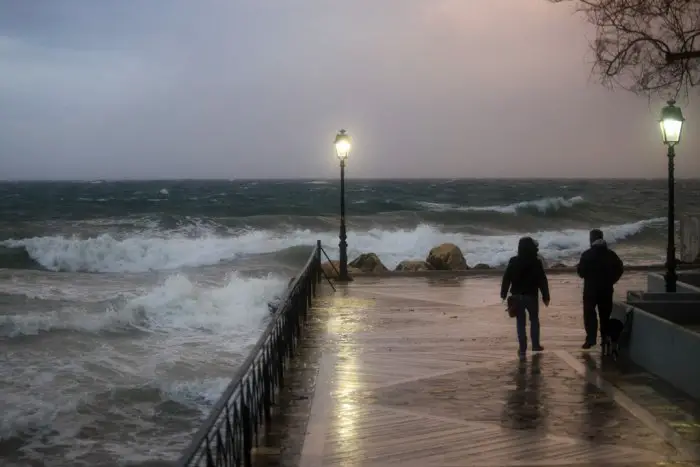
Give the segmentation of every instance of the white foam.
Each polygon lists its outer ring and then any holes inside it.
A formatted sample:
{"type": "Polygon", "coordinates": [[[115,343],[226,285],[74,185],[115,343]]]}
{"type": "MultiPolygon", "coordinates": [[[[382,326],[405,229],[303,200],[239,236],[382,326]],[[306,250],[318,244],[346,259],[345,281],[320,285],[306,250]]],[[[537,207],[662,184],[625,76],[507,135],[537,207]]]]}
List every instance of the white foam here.
{"type": "Polygon", "coordinates": [[[507,205],[483,206],[461,206],[452,204],[448,204],[429,202],[418,202],[417,204],[432,211],[439,212],[453,211],[466,212],[497,212],[505,214],[516,214],[520,211],[530,209],[535,209],[541,213],[557,211],[563,208],[569,208],[585,202],[584,198],[580,196],[570,197],[571,198],[557,197],[551,197],[528,201],[524,201],[507,205]]]}
{"type": "MultiPolygon", "coordinates": [[[[61,391],[54,388],[56,379],[59,374],[70,374],[77,375],[80,371],[79,367],[73,362],[63,359],[53,359],[42,367],[24,367],[21,375],[15,374],[8,381],[15,385],[24,385],[23,389],[13,391],[6,388],[0,401],[0,440],[9,438],[23,432],[34,430],[46,431],[60,414],[74,414],[79,404],[90,397],[86,394],[70,394],[71,387],[65,388],[61,391]]],[[[71,429],[68,433],[63,426],[62,435],[75,436],[71,429]]]]}
{"type": "MultiPolygon", "coordinates": [[[[268,253],[299,245],[313,245],[319,238],[329,251],[336,252],[338,240],[336,232],[316,232],[309,230],[296,230],[285,232],[263,231],[249,231],[224,237],[211,235],[211,229],[196,224],[200,236],[193,238],[190,233],[174,233],[164,238],[162,233],[145,233],[122,239],[117,239],[107,234],[87,239],[60,237],[39,237],[1,242],[0,245],[12,247],[24,246],[34,260],[50,270],[101,272],[143,272],[151,270],[170,270],[190,266],[209,265],[251,254],[268,253]]],[[[402,260],[424,258],[431,247],[444,242],[452,242],[464,249],[469,263],[504,264],[521,234],[486,236],[441,232],[438,227],[422,224],[413,229],[350,231],[347,236],[351,254],[374,252],[390,267],[402,260]]],[[[547,259],[558,259],[583,251],[588,245],[588,229],[569,229],[528,233],[539,240],[542,253],[547,259]]],[[[650,219],[633,223],[614,226],[603,226],[607,238],[613,243],[633,235],[647,226],[662,223],[665,219],[650,219]]]]}
{"type": "Polygon", "coordinates": [[[267,314],[267,302],[283,289],[285,281],[282,277],[248,278],[232,275],[223,286],[204,285],[192,282],[186,275],[176,274],[169,277],[161,284],[143,295],[126,300],[122,304],[110,305],[103,312],[88,311],[83,307],[70,307],[43,313],[4,315],[0,318],[0,336],[13,337],[24,335],[33,335],[52,330],[69,330],[87,332],[117,331],[135,327],[148,332],[192,329],[205,330],[216,333],[246,334],[259,323],[261,318],[267,314]]]}
{"type": "Polygon", "coordinates": [[[85,239],[74,237],[53,236],[3,241],[0,245],[8,247],[25,247],[31,257],[45,268],[55,271],[112,272],[144,272],[154,270],[176,269],[187,266],[198,266],[215,264],[223,260],[232,259],[247,253],[264,253],[299,244],[295,239],[264,231],[253,231],[230,237],[218,237],[210,234],[210,230],[200,227],[201,236],[193,239],[187,234],[176,233],[166,239],[148,232],[123,239],[118,239],[109,234],[105,234],[85,239]]]}
{"type": "Polygon", "coordinates": [[[283,289],[286,280],[278,276],[270,276],[262,278],[246,278],[234,274],[223,287],[207,287],[191,282],[187,275],[177,274],[167,278],[164,284],[145,295],[132,300],[124,307],[133,314],[143,311],[147,317],[150,329],[204,329],[218,333],[224,332],[228,333],[237,329],[247,329],[259,322],[261,317],[267,314],[267,302],[283,289]]]}
{"type": "MultiPolygon", "coordinates": [[[[83,309],[68,308],[49,313],[5,316],[0,323],[0,336],[32,334],[57,329],[91,332],[112,331],[135,325],[148,332],[134,339],[106,340],[89,352],[67,345],[65,357],[48,359],[40,345],[29,349],[20,361],[7,361],[8,366],[0,366],[6,373],[8,384],[0,401],[0,439],[5,439],[28,430],[35,430],[52,437],[50,443],[70,443],[72,453],[81,452],[74,438],[85,419],[77,410],[79,406],[92,403],[99,393],[122,388],[159,388],[163,398],[179,402],[199,410],[204,417],[230,381],[230,371],[245,354],[247,346],[257,340],[265,317],[269,316],[266,302],[285,288],[286,280],[280,277],[245,278],[234,274],[218,285],[197,283],[183,274],[174,274],[145,294],[108,308],[102,312],[87,312],[83,309]]],[[[32,449],[39,449],[45,441],[40,437],[32,437],[32,449]]],[[[127,405],[114,410],[141,410],[127,405]]],[[[130,416],[130,424],[139,422],[130,416]]]]}
{"type": "MultiPolygon", "coordinates": [[[[352,232],[348,234],[349,253],[350,258],[361,253],[372,252],[376,253],[387,267],[393,268],[401,261],[407,259],[424,259],[431,248],[441,243],[452,242],[461,248],[469,265],[481,263],[491,266],[504,265],[516,251],[518,240],[524,235],[529,235],[538,240],[542,256],[549,261],[556,261],[579,254],[589,247],[589,229],[569,229],[558,231],[546,231],[506,235],[483,236],[458,233],[445,233],[434,227],[427,225],[420,225],[416,229],[388,231],[375,229],[368,232],[352,232]]],[[[602,228],[609,243],[614,244],[639,232],[647,226],[662,224],[666,219],[658,218],[614,226],[606,226],[602,228]]],[[[336,238],[331,233],[320,237],[330,255],[337,257],[338,251],[336,238]]]]}

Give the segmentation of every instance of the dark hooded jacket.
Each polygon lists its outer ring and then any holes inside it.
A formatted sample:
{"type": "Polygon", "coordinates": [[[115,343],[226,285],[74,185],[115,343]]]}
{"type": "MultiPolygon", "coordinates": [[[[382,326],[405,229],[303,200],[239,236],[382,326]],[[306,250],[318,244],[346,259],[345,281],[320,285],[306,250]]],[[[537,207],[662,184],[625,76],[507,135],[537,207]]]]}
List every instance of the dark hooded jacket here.
{"type": "Polygon", "coordinates": [[[612,294],[614,286],[619,280],[623,274],[624,270],[623,263],[617,254],[609,248],[604,240],[600,239],[593,242],[592,246],[582,254],[577,268],[577,272],[580,277],[584,279],[584,297],[592,297],[602,294],[612,294]]]}
{"type": "Polygon", "coordinates": [[[548,282],[542,262],[538,256],[538,247],[534,240],[528,237],[526,237],[520,240],[518,247],[518,254],[510,259],[503,276],[501,290],[501,298],[505,299],[509,291],[514,295],[527,295],[537,297],[539,291],[541,291],[543,300],[548,302],[550,298],[549,291],[548,282]]]}

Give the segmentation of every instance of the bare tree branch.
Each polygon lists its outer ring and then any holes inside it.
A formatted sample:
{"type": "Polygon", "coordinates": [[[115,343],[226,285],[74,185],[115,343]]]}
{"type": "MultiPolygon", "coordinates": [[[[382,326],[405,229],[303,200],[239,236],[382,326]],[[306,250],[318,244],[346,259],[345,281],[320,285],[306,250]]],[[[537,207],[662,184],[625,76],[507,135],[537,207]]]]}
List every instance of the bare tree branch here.
{"type": "Polygon", "coordinates": [[[574,3],[577,11],[581,12],[596,29],[596,38],[591,45],[595,58],[593,70],[605,85],[617,86],[639,94],[659,94],[665,97],[677,97],[680,92],[687,93],[700,82],[700,58],[696,58],[690,53],[697,51],[700,40],[700,0],[547,0],[553,3],[574,3]]]}

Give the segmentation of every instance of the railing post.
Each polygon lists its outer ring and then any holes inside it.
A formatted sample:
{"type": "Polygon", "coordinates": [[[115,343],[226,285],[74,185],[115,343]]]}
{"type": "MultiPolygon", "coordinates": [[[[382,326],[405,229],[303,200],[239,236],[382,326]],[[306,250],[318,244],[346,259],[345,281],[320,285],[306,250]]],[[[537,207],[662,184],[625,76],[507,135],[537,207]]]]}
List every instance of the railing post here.
{"type": "Polygon", "coordinates": [[[315,259],[314,260],[314,266],[305,280],[309,285],[310,283],[311,292],[314,297],[316,296],[317,281],[316,280],[315,259]]]}
{"type": "Polygon", "coordinates": [[[241,410],[243,429],[243,465],[246,467],[252,467],[252,458],[251,454],[252,448],[252,429],[250,417],[250,410],[248,406],[248,400],[249,393],[245,395],[245,388],[242,388],[241,410]]]}
{"type": "Polygon", "coordinates": [[[316,256],[317,254],[316,263],[316,279],[318,283],[322,283],[322,245],[320,240],[317,240],[317,245],[316,256]]]}
{"type": "Polygon", "coordinates": [[[212,455],[210,442],[207,436],[206,441],[206,448],[205,446],[206,452],[206,462],[208,467],[214,467],[215,463],[212,455]]]}
{"type": "Polygon", "coordinates": [[[232,460],[235,459],[234,437],[233,430],[231,423],[230,410],[227,404],[225,411],[226,422],[225,425],[225,442],[226,448],[227,458],[232,460]]]}
{"type": "Polygon", "coordinates": [[[269,428],[271,421],[271,378],[269,365],[270,359],[270,355],[268,351],[266,351],[265,355],[267,358],[265,359],[266,363],[263,367],[263,407],[266,429],[269,428]]]}

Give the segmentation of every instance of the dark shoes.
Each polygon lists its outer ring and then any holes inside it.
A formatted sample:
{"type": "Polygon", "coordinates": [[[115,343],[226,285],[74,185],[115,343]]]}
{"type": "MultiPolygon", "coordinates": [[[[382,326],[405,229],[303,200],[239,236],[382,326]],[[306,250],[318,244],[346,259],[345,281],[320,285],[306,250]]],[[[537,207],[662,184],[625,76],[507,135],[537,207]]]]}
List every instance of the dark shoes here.
{"type": "Polygon", "coordinates": [[[585,342],[582,346],[581,348],[585,350],[591,349],[592,348],[596,345],[594,341],[594,343],[589,342],[585,342]]]}

